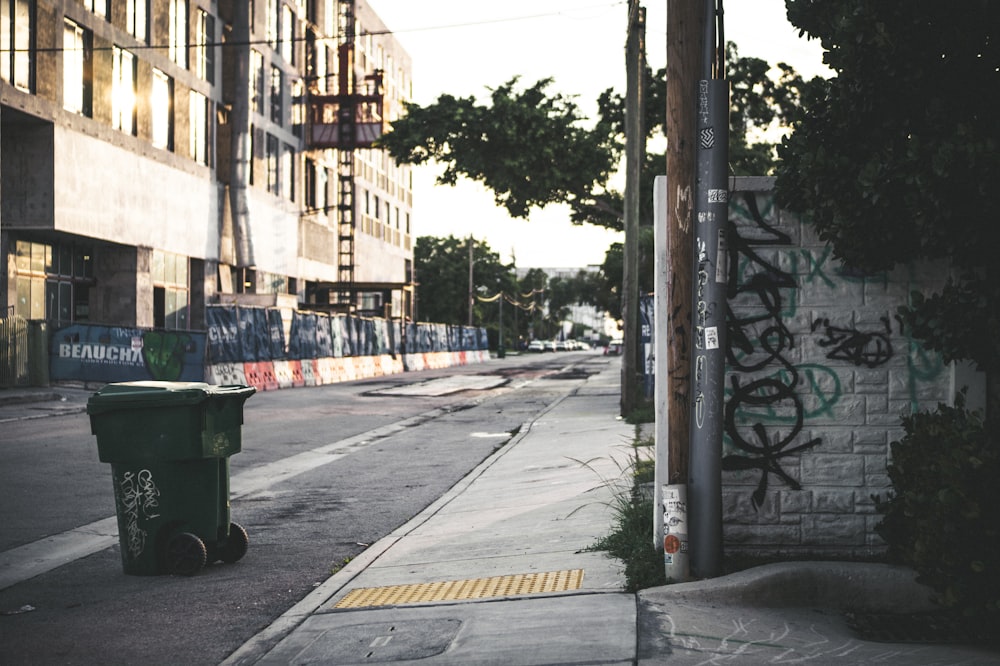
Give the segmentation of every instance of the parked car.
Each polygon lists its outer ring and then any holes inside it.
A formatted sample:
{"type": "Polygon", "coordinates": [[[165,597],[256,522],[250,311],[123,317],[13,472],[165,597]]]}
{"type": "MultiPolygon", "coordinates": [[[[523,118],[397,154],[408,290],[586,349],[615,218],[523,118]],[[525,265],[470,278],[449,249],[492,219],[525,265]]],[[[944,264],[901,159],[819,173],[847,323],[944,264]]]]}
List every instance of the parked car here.
{"type": "Polygon", "coordinates": [[[533,340],[528,344],[527,351],[530,352],[543,352],[548,351],[544,342],[540,340],[533,340]]]}

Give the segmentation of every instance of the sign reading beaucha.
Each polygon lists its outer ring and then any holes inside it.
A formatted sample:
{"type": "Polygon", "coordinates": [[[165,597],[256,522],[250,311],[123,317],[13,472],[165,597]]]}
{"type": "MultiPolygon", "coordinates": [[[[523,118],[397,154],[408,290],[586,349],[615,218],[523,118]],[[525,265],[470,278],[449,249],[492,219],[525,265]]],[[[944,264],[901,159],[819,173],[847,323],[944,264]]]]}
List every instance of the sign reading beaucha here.
{"type": "Polygon", "coordinates": [[[205,332],[151,330],[83,324],[73,324],[51,331],[50,375],[53,380],[112,382],[147,380],[178,381],[204,381],[205,332]]]}

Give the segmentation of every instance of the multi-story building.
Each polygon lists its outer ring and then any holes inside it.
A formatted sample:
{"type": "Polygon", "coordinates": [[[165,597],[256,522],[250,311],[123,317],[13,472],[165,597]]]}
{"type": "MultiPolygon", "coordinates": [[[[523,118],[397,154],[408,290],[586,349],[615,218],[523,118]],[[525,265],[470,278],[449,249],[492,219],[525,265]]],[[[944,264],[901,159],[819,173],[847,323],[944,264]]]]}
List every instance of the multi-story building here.
{"type": "Polygon", "coordinates": [[[356,116],[379,126],[392,120],[410,94],[410,59],[365,2],[327,0],[0,0],[0,260],[0,307],[29,319],[179,329],[202,328],[205,305],[221,301],[408,316],[412,304],[411,185],[409,169],[395,165],[381,150],[367,148],[333,148],[312,138],[312,102],[347,92],[357,95],[356,116]]]}

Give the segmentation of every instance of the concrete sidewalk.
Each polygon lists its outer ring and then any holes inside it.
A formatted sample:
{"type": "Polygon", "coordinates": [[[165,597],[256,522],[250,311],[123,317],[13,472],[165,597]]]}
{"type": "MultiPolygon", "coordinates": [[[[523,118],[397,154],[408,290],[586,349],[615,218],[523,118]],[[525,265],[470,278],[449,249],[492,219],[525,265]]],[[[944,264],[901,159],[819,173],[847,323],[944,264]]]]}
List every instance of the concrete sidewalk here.
{"type": "MultiPolygon", "coordinates": [[[[929,609],[928,591],[914,582],[912,572],[902,568],[860,563],[799,562],[770,565],[710,580],[647,589],[636,595],[623,593],[622,564],[588,548],[612,529],[613,484],[622,479],[635,429],[617,418],[620,363],[594,358],[557,380],[573,384],[573,393],[555,403],[455,487],[417,517],[373,545],[229,657],[224,664],[566,664],[763,664],[768,663],[944,665],[1000,664],[1000,649],[990,647],[919,642],[896,643],[865,641],[850,629],[844,611],[913,613],[929,609]]],[[[0,391],[0,422],[84,411],[91,390],[55,387],[0,391]]]]}
{"type": "Polygon", "coordinates": [[[767,566],[716,579],[645,590],[638,595],[623,593],[622,564],[587,549],[612,529],[613,488],[628,460],[635,429],[618,419],[619,363],[584,365],[600,374],[571,379],[577,386],[437,502],[394,533],[376,543],[226,660],[226,664],[587,664],[813,663],[818,664],[998,664],[1000,652],[971,646],[878,643],[861,640],[849,628],[843,611],[914,611],[928,608],[926,590],[916,584],[910,571],[878,564],[791,563],[767,566]]]}

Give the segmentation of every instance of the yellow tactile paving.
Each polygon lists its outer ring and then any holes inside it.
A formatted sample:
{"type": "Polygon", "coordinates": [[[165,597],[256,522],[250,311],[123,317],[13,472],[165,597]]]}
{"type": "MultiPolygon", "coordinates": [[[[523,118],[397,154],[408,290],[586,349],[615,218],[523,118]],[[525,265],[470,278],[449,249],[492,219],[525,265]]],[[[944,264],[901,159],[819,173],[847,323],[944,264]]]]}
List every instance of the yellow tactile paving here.
{"type": "Polygon", "coordinates": [[[334,608],[350,608],[403,605],[415,603],[477,599],[567,591],[580,589],[585,571],[581,569],[559,571],[528,574],[518,574],[485,578],[389,586],[376,588],[360,588],[353,590],[335,604],[334,608]]]}

